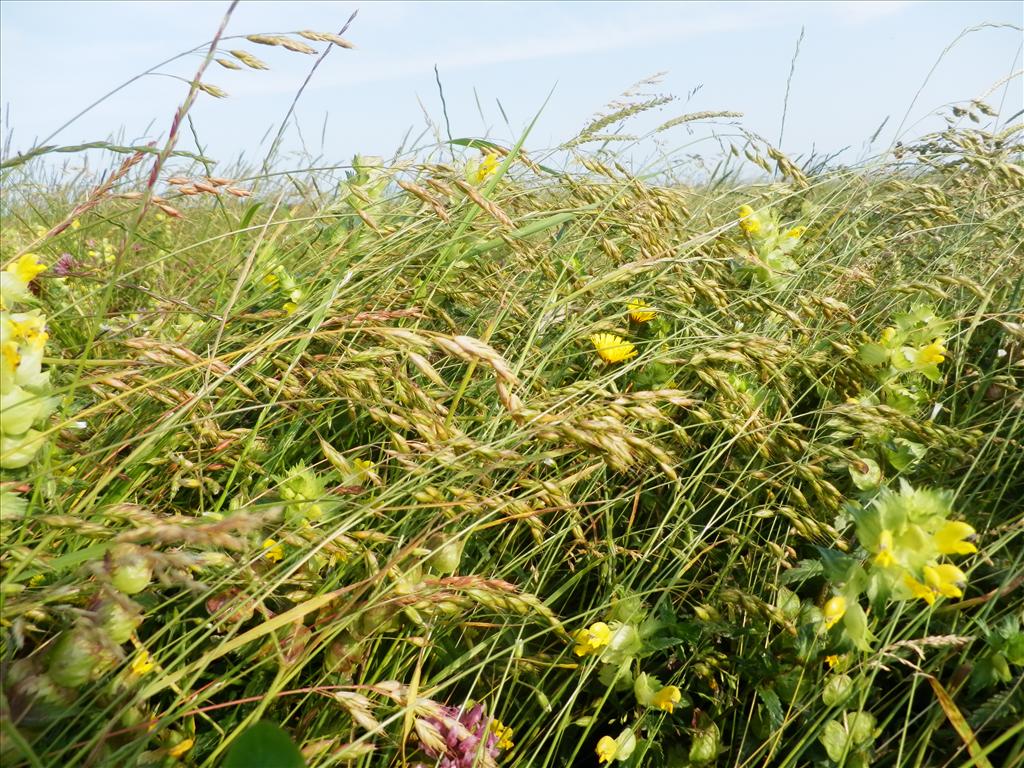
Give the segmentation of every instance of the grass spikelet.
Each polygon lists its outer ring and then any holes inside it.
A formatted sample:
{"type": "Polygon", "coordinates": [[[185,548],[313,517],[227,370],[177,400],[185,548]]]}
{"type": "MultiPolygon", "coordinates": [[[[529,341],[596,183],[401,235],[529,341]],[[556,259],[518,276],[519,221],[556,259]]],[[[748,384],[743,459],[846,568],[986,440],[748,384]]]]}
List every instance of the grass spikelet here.
{"type": "Polygon", "coordinates": [[[229,53],[248,67],[255,70],[268,70],[269,66],[253,55],[243,50],[230,50],[229,53]]]}
{"type": "Polygon", "coordinates": [[[305,30],[297,33],[304,38],[315,41],[332,43],[337,46],[346,49],[354,49],[356,46],[349,41],[335,34],[329,33],[317,32],[309,30],[305,30]]]}

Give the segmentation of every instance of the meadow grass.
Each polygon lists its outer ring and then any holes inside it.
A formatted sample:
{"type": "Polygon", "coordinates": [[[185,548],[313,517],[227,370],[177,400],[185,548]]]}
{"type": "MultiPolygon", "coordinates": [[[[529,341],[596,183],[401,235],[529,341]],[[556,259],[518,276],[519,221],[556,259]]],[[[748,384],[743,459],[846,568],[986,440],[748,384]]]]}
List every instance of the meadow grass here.
{"type": "MultiPolygon", "coordinates": [[[[1018,126],[996,129],[988,105],[968,102],[950,113],[950,127],[855,168],[794,162],[767,144],[740,136],[705,181],[683,184],[657,166],[630,171],[610,152],[622,123],[659,103],[638,97],[567,141],[558,171],[519,145],[461,142],[464,153],[390,163],[358,157],[350,167],[239,170],[222,179],[202,162],[162,148],[124,148],[98,187],[44,179],[37,157],[6,158],[3,182],[4,341],[6,398],[22,391],[40,410],[32,432],[4,426],[2,738],[4,765],[217,765],[258,720],[281,725],[310,766],[381,765],[867,766],[1019,765],[1024,757],[1024,315],[1024,176],[1018,126]],[[15,365],[44,343],[49,382],[15,382],[15,365]],[[16,291],[26,252],[48,268],[16,291]],[[44,313],[47,334],[24,330],[29,307],[44,313]]],[[[699,113],[678,122],[729,119],[733,113],[699,113]]]]}

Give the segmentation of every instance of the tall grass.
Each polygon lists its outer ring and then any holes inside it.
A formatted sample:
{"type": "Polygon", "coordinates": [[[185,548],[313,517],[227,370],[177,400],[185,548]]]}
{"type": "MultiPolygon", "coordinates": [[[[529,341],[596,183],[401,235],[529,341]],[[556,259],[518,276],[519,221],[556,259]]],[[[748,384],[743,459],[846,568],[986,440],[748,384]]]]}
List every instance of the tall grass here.
{"type": "MultiPolygon", "coordinates": [[[[282,725],[311,765],[596,765],[601,754],[627,765],[1019,765],[1024,753],[1024,578],[1024,228],[1020,125],[1005,128],[981,101],[955,107],[950,127],[857,168],[801,164],[744,135],[701,184],[675,182],[658,166],[631,173],[611,152],[625,122],[658,101],[638,97],[566,141],[557,171],[536,153],[479,140],[448,164],[435,158],[389,164],[358,157],[349,168],[249,171],[222,178],[167,146],[139,150],[99,189],[39,183],[39,159],[9,162],[3,173],[3,264],[31,249],[48,266],[23,304],[46,312],[54,415],[37,427],[46,437],[31,464],[3,473],[3,752],[5,765],[219,765],[240,734],[261,719],[282,725]],[[926,603],[874,585],[865,595],[870,643],[821,612],[842,584],[835,564],[846,558],[880,574],[857,521],[901,484],[950,492],[951,516],[976,528],[975,553],[954,559],[966,576],[961,595],[926,603]],[[902,313],[933,316],[946,352],[934,371],[882,365],[868,354],[902,313]],[[589,337],[614,333],[637,352],[621,362],[602,362],[589,337]],[[736,213],[750,204],[762,232],[736,213]],[[771,176],[754,179],[743,155],[771,176]]],[[[705,112],[685,121],[734,118],[705,112]]]]}

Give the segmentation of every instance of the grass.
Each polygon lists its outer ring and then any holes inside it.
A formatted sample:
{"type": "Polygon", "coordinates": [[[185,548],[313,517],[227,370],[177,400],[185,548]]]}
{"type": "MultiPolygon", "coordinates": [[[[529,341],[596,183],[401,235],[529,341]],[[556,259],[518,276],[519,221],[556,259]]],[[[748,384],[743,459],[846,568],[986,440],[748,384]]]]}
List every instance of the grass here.
{"type": "Polygon", "coordinates": [[[741,135],[705,182],[684,185],[659,166],[631,172],[609,150],[621,124],[660,101],[640,96],[566,143],[572,162],[556,171],[539,154],[479,141],[451,162],[354,162],[351,168],[235,172],[228,180],[166,146],[115,156],[121,168],[97,189],[43,180],[37,158],[9,159],[4,170],[2,263],[33,251],[48,268],[7,312],[36,307],[46,316],[48,389],[54,400],[29,463],[3,472],[3,756],[5,765],[219,765],[249,727],[262,720],[281,725],[309,765],[597,765],[599,757],[628,766],[873,766],[1020,765],[1024,754],[1024,579],[1024,326],[1024,174],[1017,128],[996,128],[994,111],[978,101],[955,107],[951,127],[856,168],[795,163],[773,148],[741,135]],[[961,553],[928,551],[945,520],[967,522],[961,553]],[[618,335],[612,358],[604,363],[589,337],[618,335]],[[931,583],[925,569],[956,564],[960,576],[931,583]],[[928,601],[907,590],[906,574],[920,581],[928,601]],[[752,181],[745,156],[768,175],[752,181]]]}

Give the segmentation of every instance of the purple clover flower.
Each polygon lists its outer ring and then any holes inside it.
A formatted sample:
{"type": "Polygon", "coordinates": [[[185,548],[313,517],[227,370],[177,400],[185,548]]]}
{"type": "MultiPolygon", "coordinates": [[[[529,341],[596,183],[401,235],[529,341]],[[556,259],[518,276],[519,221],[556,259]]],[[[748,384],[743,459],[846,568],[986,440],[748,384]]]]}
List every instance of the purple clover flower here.
{"type": "Polygon", "coordinates": [[[436,764],[438,768],[478,768],[495,765],[500,752],[498,745],[498,738],[491,727],[492,718],[485,716],[483,705],[478,703],[468,710],[463,710],[448,706],[442,707],[442,716],[438,718],[428,718],[429,723],[437,728],[447,748],[444,755],[424,744],[423,748],[427,755],[438,760],[436,764]]]}

